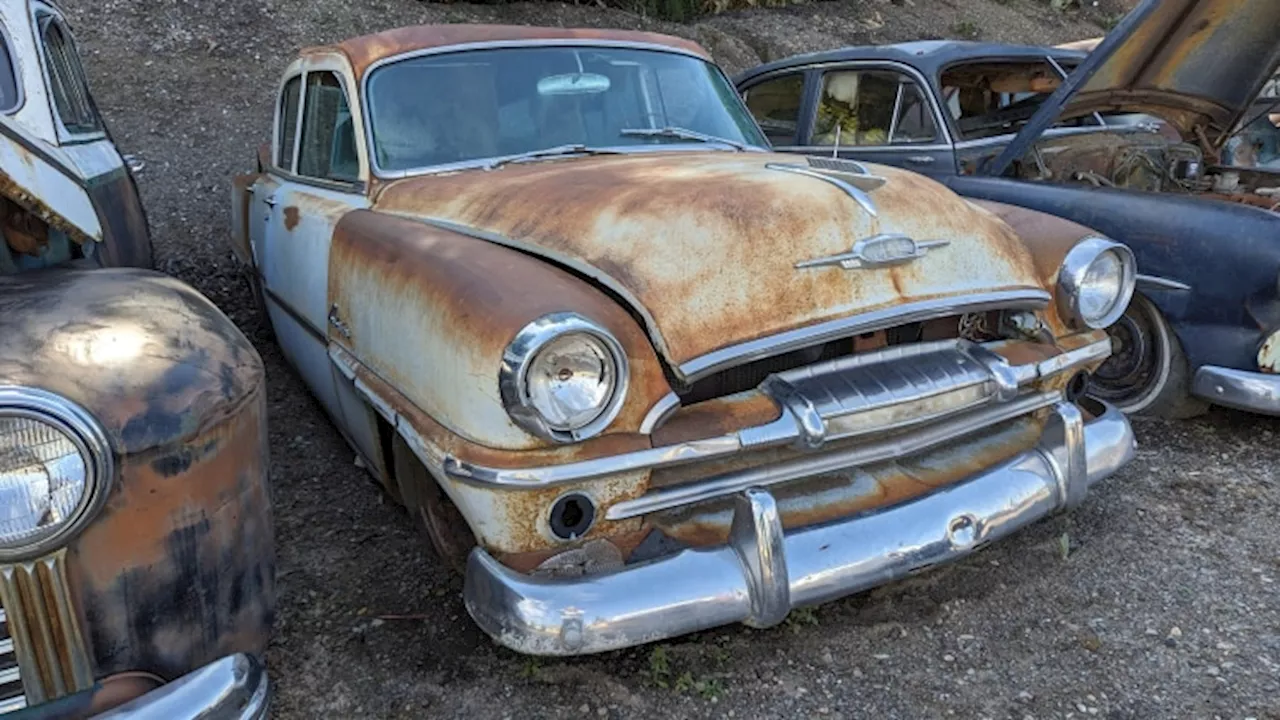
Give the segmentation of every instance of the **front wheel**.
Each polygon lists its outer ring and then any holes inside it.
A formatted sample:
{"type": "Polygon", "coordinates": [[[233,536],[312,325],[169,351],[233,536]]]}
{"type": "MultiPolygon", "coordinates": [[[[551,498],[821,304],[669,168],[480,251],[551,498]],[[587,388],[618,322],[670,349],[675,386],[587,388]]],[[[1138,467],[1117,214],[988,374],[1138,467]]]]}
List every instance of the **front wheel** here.
{"type": "Polygon", "coordinates": [[[1183,419],[1200,415],[1207,411],[1209,404],[1190,395],[1190,370],[1179,341],[1158,309],[1145,296],[1135,295],[1123,316],[1107,330],[1113,345],[1113,354],[1097,371],[1091,379],[1089,395],[1111,403],[1126,414],[1140,414],[1170,419],[1183,419]]]}

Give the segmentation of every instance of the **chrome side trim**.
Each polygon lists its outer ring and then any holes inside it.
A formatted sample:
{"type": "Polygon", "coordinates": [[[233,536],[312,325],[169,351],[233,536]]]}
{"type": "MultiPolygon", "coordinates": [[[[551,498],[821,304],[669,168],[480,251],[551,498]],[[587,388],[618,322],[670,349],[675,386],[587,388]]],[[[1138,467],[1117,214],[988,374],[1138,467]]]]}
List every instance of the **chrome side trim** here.
{"type": "Polygon", "coordinates": [[[616,650],[736,622],[762,627],[782,620],[790,608],[817,604],[866,590],[959,558],[1065,508],[1059,489],[1065,482],[1082,490],[1117,471],[1135,456],[1135,439],[1127,419],[1112,406],[1075,433],[1043,440],[1047,452],[1034,448],[916,500],[830,523],[785,531],[772,519],[779,505],[764,488],[745,491],[736,499],[729,545],[687,550],[606,573],[559,579],[533,578],[508,569],[479,547],[469,557],[464,590],[465,606],[477,624],[500,644],[523,653],[539,655],[575,655],[616,650]],[[1065,479],[1047,457],[1061,449],[1088,468],[1083,478],[1065,479]]]}
{"type": "Polygon", "coordinates": [[[1136,274],[1136,283],[1138,287],[1150,290],[1167,290],[1184,292],[1188,292],[1192,290],[1191,286],[1182,282],[1166,278],[1143,274],[1136,274]]]}
{"type": "Polygon", "coordinates": [[[722,348],[679,365],[679,375],[690,383],[731,366],[781,354],[816,344],[853,335],[955,314],[1003,309],[1043,309],[1052,300],[1049,293],[1039,288],[988,292],[979,294],[919,301],[836,319],[722,348]]]}
{"type": "Polygon", "coordinates": [[[764,487],[847,468],[872,464],[921,452],[938,445],[1057,403],[1063,397],[1059,391],[1030,395],[1010,403],[991,406],[972,412],[956,420],[932,426],[917,432],[883,441],[813,456],[805,456],[773,465],[749,468],[692,483],[659,490],[634,499],[616,503],[605,513],[608,520],[619,520],[706,501],[732,494],[754,487],[764,487]]]}
{"type": "Polygon", "coordinates": [[[681,400],[675,392],[670,392],[655,403],[646,414],[641,423],[639,430],[641,434],[651,434],[656,428],[661,426],[681,405],[681,400]]]}
{"type": "Polygon", "coordinates": [[[809,177],[827,182],[837,187],[861,206],[872,217],[878,217],[878,209],[867,193],[833,174],[812,169],[804,166],[781,163],[768,163],[764,166],[767,169],[792,173],[809,177]]]}
{"type": "Polygon", "coordinates": [[[1196,370],[1192,386],[1192,394],[1217,405],[1268,415],[1280,415],[1280,375],[1205,365],[1196,370]]]}

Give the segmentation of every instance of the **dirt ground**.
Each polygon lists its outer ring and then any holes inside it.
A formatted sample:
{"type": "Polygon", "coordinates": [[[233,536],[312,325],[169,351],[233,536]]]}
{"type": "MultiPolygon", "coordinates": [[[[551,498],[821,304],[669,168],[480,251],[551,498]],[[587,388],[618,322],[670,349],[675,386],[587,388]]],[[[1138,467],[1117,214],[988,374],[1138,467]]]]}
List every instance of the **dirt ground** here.
{"type": "MultiPolygon", "coordinates": [[[[280,612],[268,663],[277,694],[275,717],[588,718],[655,717],[970,718],[1280,718],[1280,482],[1280,422],[1221,410],[1190,423],[1136,422],[1141,448],[1137,462],[1102,485],[1074,515],[1052,519],[951,567],[801,614],[768,632],[732,627],[652,647],[571,661],[534,661],[496,647],[472,625],[460,601],[461,579],[433,564],[407,515],[383,499],[259,325],[226,248],[231,176],[251,168],[254,148],[267,138],[277,75],[297,47],[414,22],[471,21],[650,28],[692,37],[705,44],[731,72],[787,54],[848,44],[976,34],[987,40],[1059,42],[1097,35],[1100,27],[1035,0],[905,0],[822,3],[718,17],[692,26],[669,25],[594,7],[545,4],[439,6],[406,0],[268,0],[217,2],[174,0],[64,0],[81,42],[95,92],[121,148],[147,163],[139,176],[162,267],[207,293],[255,340],[268,366],[274,495],[278,528],[280,612]]],[[[1085,3],[1101,21],[1109,5],[1085,3]]]]}

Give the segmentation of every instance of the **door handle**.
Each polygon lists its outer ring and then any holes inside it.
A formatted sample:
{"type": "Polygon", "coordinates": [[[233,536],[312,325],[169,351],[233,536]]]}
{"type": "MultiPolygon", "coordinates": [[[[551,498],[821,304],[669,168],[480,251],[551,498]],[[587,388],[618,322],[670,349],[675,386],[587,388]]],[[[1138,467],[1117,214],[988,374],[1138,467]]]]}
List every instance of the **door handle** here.
{"type": "Polygon", "coordinates": [[[271,207],[275,207],[277,203],[276,196],[273,194],[264,198],[264,202],[267,206],[271,207]]]}
{"type": "Polygon", "coordinates": [[[914,165],[926,165],[933,164],[935,160],[934,156],[922,155],[917,155],[906,158],[907,162],[914,165]]]}

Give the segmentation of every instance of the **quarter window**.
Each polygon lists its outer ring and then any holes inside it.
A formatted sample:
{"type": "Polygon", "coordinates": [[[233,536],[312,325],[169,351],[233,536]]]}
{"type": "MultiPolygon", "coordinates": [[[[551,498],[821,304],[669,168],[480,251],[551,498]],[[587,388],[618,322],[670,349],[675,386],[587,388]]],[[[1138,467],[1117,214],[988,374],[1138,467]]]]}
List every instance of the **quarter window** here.
{"type": "Polygon", "coordinates": [[[749,87],[743,93],[744,100],[751,113],[772,144],[780,146],[796,144],[798,124],[800,116],[804,85],[804,77],[800,74],[791,74],[766,81],[749,87]]]}
{"type": "Polygon", "coordinates": [[[934,142],[937,135],[937,127],[927,99],[919,85],[904,75],[889,71],[838,71],[824,74],[816,115],[812,143],[818,145],[879,146],[934,142]]]}
{"type": "Polygon", "coordinates": [[[298,175],[340,181],[355,182],[358,178],[358,162],[353,120],[343,87],[337,75],[331,72],[314,72],[307,75],[301,146],[299,156],[298,175]]]}
{"type": "Polygon", "coordinates": [[[6,113],[11,112],[17,108],[21,101],[20,92],[7,36],[0,32],[0,112],[6,113]]]}
{"type": "Polygon", "coordinates": [[[286,82],[282,95],[280,109],[280,122],[278,144],[277,166],[288,171],[293,171],[293,160],[302,84],[301,77],[297,75],[286,82]]]}
{"type": "Polygon", "coordinates": [[[45,15],[39,20],[50,89],[57,114],[66,131],[73,134],[85,134],[101,132],[102,125],[91,98],[77,51],[69,32],[60,20],[51,15],[45,15]]]}

